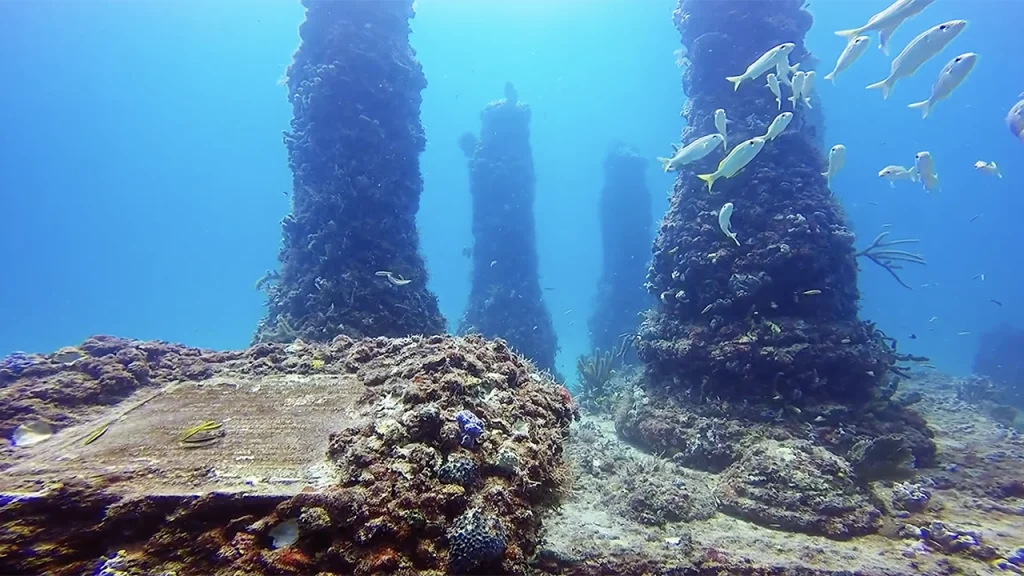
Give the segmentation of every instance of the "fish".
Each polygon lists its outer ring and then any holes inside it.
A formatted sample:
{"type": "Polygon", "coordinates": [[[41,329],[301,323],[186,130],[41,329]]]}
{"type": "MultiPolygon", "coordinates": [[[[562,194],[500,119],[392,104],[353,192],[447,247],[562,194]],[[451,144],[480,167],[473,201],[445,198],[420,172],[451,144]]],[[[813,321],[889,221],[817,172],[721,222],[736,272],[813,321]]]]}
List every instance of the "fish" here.
{"type": "Polygon", "coordinates": [[[31,420],[21,424],[13,431],[12,439],[14,446],[21,447],[32,446],[48,439],[54,435],[54,430],[50,424],[41,420],[31,420]]]}
{"type": "Polygon", "coordinates": [[[776,98],[777,105],[779,110],[781,110],[781,91],[778,78],[775,73],[769,73],[767,76],[767,85],[776,98]]]}
{"type": "Polygon", "coordinates": [[[1017,98],[1021,98],[1008,112],[1005,121],[1011,132],[1024,144],[1024,92],[1017,98]]]}
{"type": "Polygon", "coordinates": [[[982,214],[976,214],[969,219],[968,223],[974,222],[976,220],[982,216],[982,214]]]}
{"type": "Polygon", "coordinates": [[[839,170],[843,167],[845,160],[845,155],[846,151],[845,146],[841,144],[838,144],[833,146],[830,150],[828,158],[828,166],[826,171],[821,174],[826,178],[828,188],[831,190],[831,180],[839,170]]]}
{"type": "Polygon", "coordinates": [[[737,145],[726,157],[722,159],[718,167],[714,173],[698,175],[700,179],[708,183],[708,189],[710,194],[714,183],[718,178],[731,178],[756,157],[763,148],[766,141],[763,137],[754,137],[737,145]]]}
{"type": "Polygon", "coordinates": [[[685,165],[700,160],[706,156],[719,145],[720,141],[724,143],[724,136],[718,133],[714,133],[698,138],[684,147],[677,149],[674,155],[670,158],[658,157],[657,159],[662,165],[664,173],[676,170],[685,165]]]}
{"type": "Polygon", "coordinates": [[[709,311],[714,307],[714,303],[711,303],[704,307],[701,313],[702,315],[707,313],[709,311]]]}
{"type": "Polygon", "coordinates": [[[922,11],[935,0],[897,0],[884,10],[871,17],[866,24],[858,28],[834,32],[838,36],[847,38],[851,42],[861,35],[867,32],[877,32],[879,36],[879,49],[888,57],[888,41],[899,26],[908,19],[922,11]]]}
{"type": "Polygon", "coordinates": [[[413,280],[409,279],[405,279],[401,277],[396,275],[389,271],[377,271],[374,275],[381,277],[385,277],[393,284],[397,286],[403,286],[408,284],[413,280]]]}
{"type": "Polygon", "coordinates": [[[940,101],[948,97],[966,78],[973,68],[978,58],[977,54],[969,52],[955,57],[944,66],[932,87],[931,94],[927,100],[909,104],[908,108],[922,110],[922,118],[926,118],[933,107],[940,101]]]}
{"type": "Polygon", "coordinates": [[[814,88],[816,77],[816,72],[812,70],[805,73],[803,88],[801,90],[801,96],[804,103],[808,108],[812,108],[810,101],[810,96],[814,88]]]}
{"type": "Polygon", "coordinates": [[[718,217],[719,226],[723,233],[734,241],[738,247],[740,245],[737,236],[731,229],[731,219],[734,209],[733,203],[727,202],[722,207],[719,212],[718,217]]]}
{"type": "Polygon", "coordinates": [[[921,181],[925,190],[929,192],[933,192],[939,188],[939,178],[934,169],[934,161],[928,151],[921,151],[915,155],[915,168],[918,173],[919,180],[921,181]]]}
{"type": "Polygon", "coordinates": [[[806,73],[799,71],[794,73],[792,81],[792,95],[788,99],[793,105],[794,111],[797,107],[797,104],[801,97],[806,77],[806,73]]]}
{"type": "Polygon", "coordinates": [[[865,51],[870,41],[868,37],[862,35],[854,38],[848,43],[840,55],[832,72],[825,75],[824,78],[829,81],[834,85],[836,76],[841,72],[850,67],[865,51]]]}
{"type": "Polygon", "coordinates": [[[775,67],[776,69],[775,75],[780,82],[788,86],[792,85],[791,80],[791,76],[799,69],[800,63],[790,66],[788,62],[788,55],[786,58],[782,58],[778,60],[775,67]]]}
{"type": "Polygon", "coordinates": [[[793,112],[783,112],[778,115],[775,118],[769,126],[766,133],[763,137],[766,140],[773,140],[787,128],[793,117],[793,112]]]}
{"type": "Polygon", "coordinates": [[[891,187],[895,188],[895,180],[910,180],[912,183],[917,181],[917,174],[916,167],[912,167],[908,169],[902,166],[896,165],[889,165],[879,171],[878,176],[889,181],[891,187]]]}
{"type": "Polygon", "coordinates": [[[881,89],[884,99],[888,99],[895,84],[899,79],[911,77],[921,65],[935,56],[967,26],[967,20],[953,20],[935,26],[923,32],[910,42],[898,56],[892,61],[889,77],[879,82],[868,85],[865,89],[881,89]]]}
{"type": "Polygon", "coordinates": [[[980,160],[975,162],[974,167],[976,170],[985,174],[996,176],[996,177],[1001,179],[1002,175],[994,161],[986,162],[980,160]]]}
{"type": "Polygon", "coordinates": [[[83,446],[89,445],[98,439],[106,433],[112,423],[108,422],[103,424],[94,430],[86,437],[82,443],[83,446]]]}
{"type": "Polygon", "coordinates": [[[972,279],[973,280],[979,280],[984,281],[985,279],[985,274],[983,273],[973,276],[972,279]]]}
{"type": "Polygon", "coordinates": [[[51,359],[61,364],[72,365],[86,356],[80,349],[69,347],[62,349],[52,356],[51,359]]]}
{"type": "Polygon", "coordinates": [[[734,84],[734,91],[738,90],[739,86],[746,80],[752,80],[757,78],[781,62],[788,67],[788,55],[792,52],[795,47],[795,43],[790,42],[781,44],[770,49],[748,66],[742,75],[727,77],[726,79],[734,84]]]}
{"type": "Polygon", "coordinates": [[[823,292],[822,291],[818,289],[810,289],[812,290],[807,290],[800,293],[805,296],[819,295],[823,292]]]}
{"type": "Polygon", "coordinates": [[[206,446],[214,443],[224,436],[222,428],[222,423],[214,421],[206,421],[198,425],[189,428],[184,431],[179,438],[179,445],[186,448],[193,448],[206,446]]]}
{"type": "Polygon", "coordinates": [[[715,110],[714,115],[714,124],[722,139],[723,152],[727,150],[727,124],[728,122],[725,110],[720,108],[715,110]]]}
{"type": "Polygon", "coordinates": [[[994,299],[989,299],[989,302],[991,302],[1001,307],[1003,306],[1003,303],[1001,301],[994,299]]]}
{"type": "Polygon", "coordinates": [[[965,336],[970,334],[970,332],[968,331],[961,331],[963,332],[958,332],[957,336],[965,336]]]}

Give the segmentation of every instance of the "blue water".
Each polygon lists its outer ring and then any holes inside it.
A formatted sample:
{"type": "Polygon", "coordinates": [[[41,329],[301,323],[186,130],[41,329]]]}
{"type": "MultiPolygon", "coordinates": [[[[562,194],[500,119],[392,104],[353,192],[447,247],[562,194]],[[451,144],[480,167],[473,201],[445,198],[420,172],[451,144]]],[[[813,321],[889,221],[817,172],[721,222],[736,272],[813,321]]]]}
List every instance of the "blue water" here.
{"type": "MultiPolygon", "coordinates": [[[[245,347],[263,311],[263,295],[252,286],[265,270],[274,268],[291,180],[281,134],[291,115],[281,78],[298,41],[303,9],[297,2],[62,2],[0,2],[0,258],[0,356],[14,350],[44,353],[100,332],[215,348],[245,347]]],[[[511,81],[532,109],[532,142],[537,178],[536,217],[541,281],[561,344],[559,370],[571,376],[576,356],[587,351],[586,327],[600,266],[597,207],[602,161],[610,140],[629,142],[651,158],[648,177],[656,219],[665,211],[672,180],[653,161],[679,139],[684,98],[673,52],[681,46],[672,22],[673,0],[582,2],[419,0],[412,41],[428,78],[421,115],[429,141],[420,165],[426,182],[418,222],[433,289],[451,326],[457,324],[469,292],[470,201],[465,161],[455,141],[462,133],[479,129],[479,111],[511,81]]],[[[896,87],[889,101],[862,86],[885,78],[889,61],[873,46],[833,87],[821,80],[844,46],[833,30],[858,26],[889,3],[884,0],[816,2],[809,5],[816,21],[806,43],[820,59],[818,88],[827,116],[826,144],[844,143],[848,162],[833,183],[863,246],[888,223],[894,237],[918,237],[929,266],[904,271],[910,292],[868,262],[861,263],[862,314],[899,339],[901,350],[932,356],[939,369],[968,373],[978,334],[1004,320],[1024,325],[1020,288],[1024,269],[1017,231],[1024,206],[1022,147],[1003,125],[1003,117],[1024,87],[1020,72],[1022,5],[1013,2],[940,0],[899,29],[891,42],[893,56],[923,29],[948,19],[966,18],[971,24],[943,53],[896,87]],[[967,82],[925,120],[905,104],[925,99],[939,70],[953,55],[974,50],[982,57],[967,82]],[[911,165],[915,152],[927,149],[934,156],[943,191],[930,197],[913,183],[899,182],[893,190],[876,175],[887,164],[911,165]],[[1000,181],[973,171],[973,162],[996,160],[1006,177],[1000,181]]]]}

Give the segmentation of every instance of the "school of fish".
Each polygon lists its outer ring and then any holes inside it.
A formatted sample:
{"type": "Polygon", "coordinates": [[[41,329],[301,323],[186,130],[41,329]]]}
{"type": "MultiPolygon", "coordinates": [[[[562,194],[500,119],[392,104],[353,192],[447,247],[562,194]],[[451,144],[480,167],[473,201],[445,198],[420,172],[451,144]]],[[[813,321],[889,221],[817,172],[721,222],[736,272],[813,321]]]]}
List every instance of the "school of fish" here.
{"type": "MultiPolygon", "coordinates": [[[[742,74],[726,77],[736,91],[745,83],[767,75],[767,87],[774,96],[779,113],[769,125],[765,134],[738,143],[729,152],[726,110],[719,108],[714,112],[713,121],[716,132],[698,138],[685,147],[674,146],[675,154],[670,158],[658,158],[665,172],[677,170],[712,153],[720,144],[727,153],[713,173],[696,175],[707,184],[710,194],[717,179],[732,178],[753,161],[766,145],[786,130],[799,106],[812,107],[810,98],[816,82],[816,71],[799,71],[800,63],[790,64],[789,58],[796,46],[788,42],[770,48],[751,63],[742,74]],[[794,111],[781,112],[785,100],[794,111]],[[784,96],[782,86],[789,86],[790,96],[784,96]]],[[[896,0],[885,9],[869,18],[863,26],[837,31],[835,35],[848,39],[832,70],[823,77],[834,85],[839,74],[851,67],[866,50],[870,42],[869,33],[876,33],[879,38],[879,49],[888,57],[890,38],[900,26],[926,9],[934,0],[896,0]]],[[[887,77],[865,88],[880,90],[884,99],[888,100],[897,81],[911,77],[927,62],[941,53],[967,26],[967,20],[951,20],[933,26],[917,35],[893,60],[887,77]]],[[[922,119],[929,116],[939,102],[948,98],[964,82],[979,60],[978,53],[966,52],[955,57],[944,66],[933,84],[928,98],[909,104],[907,108],[920,110],[922,119]]],[[[912,166],[888,165],[877,173],[894,188],[897,180],[919,183],[927,192],[939,191],[939,178],[930,151],[921,151],[915,154],[912,166]]],[[[837,143],[829,151],[826,168],[822,175],[831,191],[833,179],[845,163],[846,147],[837,143]]],[[[1019,102],[1007,113],[1006,124],[1014,135],[1024,142],[1024,92],[1019,102]]],[[[740,242],[730,226],[734,203],[726,202],[718,213],[719,226],[723,234],[739,246],[740,242]]],[[[979,160],[973,165],[978,173],[1003,178],[995,162],[979,160]]]]}

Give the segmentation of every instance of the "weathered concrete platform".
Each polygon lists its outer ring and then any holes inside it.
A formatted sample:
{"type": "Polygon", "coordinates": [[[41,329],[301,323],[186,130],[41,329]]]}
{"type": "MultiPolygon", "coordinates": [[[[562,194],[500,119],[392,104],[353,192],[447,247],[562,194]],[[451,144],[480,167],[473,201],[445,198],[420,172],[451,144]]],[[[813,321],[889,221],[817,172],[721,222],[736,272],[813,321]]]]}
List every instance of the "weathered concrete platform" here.
{"type": "Polygon", "coordinates": [[[0,491],[33,492],[45,484],[72,480],[104,480],[107,490],[125,496],[193,494],[198,490],[293,495],[305,486],[324,487],[336,480],[326,458],[330,433],[366,423],[354,405],[367,389],[355,375],[286,375],[257,376],[229,372],[201,382],[175,382],[158,390],[142,389],[97,417],[57,432],[54,437],[37,445],[19,449],[22,460],[0,476],[0,491]],[[180,445],[178,438],[187,429],[209,419],[222,424],[220,439],[207,446],[194,448],[180,445]],[[107,432],[91,443],[83,446],[86,437],[108,423],[107,432]]]}

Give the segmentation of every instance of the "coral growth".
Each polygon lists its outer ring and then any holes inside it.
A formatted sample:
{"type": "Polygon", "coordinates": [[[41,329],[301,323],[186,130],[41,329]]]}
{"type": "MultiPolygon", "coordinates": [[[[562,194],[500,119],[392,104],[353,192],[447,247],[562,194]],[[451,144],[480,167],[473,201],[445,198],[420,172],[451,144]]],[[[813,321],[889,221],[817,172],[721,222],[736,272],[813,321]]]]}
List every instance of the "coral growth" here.
{"type": "Polygon", "coordinates": [[[876,531],[880,526],[881,512],[872,504],[870,496],[857,482],[848,462],[808,442],[781,442],[766,440],[753,446],[731,467],[724,472],[718,492],[724,512],[755,522],[779,527],[786,530],[813,533],[839,539],[845,539],[876,531]]]}
{"type": "Polygon", "coordinates": [[[603,351],[597,348],[590,355],[577,357],[577,376],[579,388],[577,400],[582,407],[592,410],[608,408],[614,391],[611,384],[617,369],[622,366],[624,353],[628,348],[624,346],[603,351]]]}
{"type": "MultiPolygon", "coordinates": [[[[869,403],[892,376],[888,369],[897,359],[873,326],[858,320],[854,238],[821,173],[826,159],[816,143],[818,127],[802,105],[786,130],[770,143],[736,176],[718,183],[711,194],[695,174],[713,172],[718,154],[681,168],[670,207],[655,241],[653,263],[648,275],[648,287],[659,299],[657,312],[641,329],[640,354],[657,377],[671,379],[695,401],[717,398],[765,403],[773,401],[800,406],[829,401],[853,405],[869,403]],[[717,213],[726,201],[735,205],[731,226],[740,238],[738,247],[718,228],[717,213]]],[[[675,17],[691,63],[683,82],[689,100],[683,114],[687,120],[683,143],[715,131],[713,112],[722,107],[733,121],[729,129],[729,145],[763,134],[779,110],[771,92],[758,80],[742,84],[736,92],[724,77],[738,73],[768,49],[784,42],[796,43],[789,62],[810,70],[814,61],[802,43],[812,19],[797,0],[769,2],[708,2],[683,0],[675,17]]]]}
{"type": "Polygon", "coordinates": [[[488,104],[481,114],[481,127],[479,141],[470,134],[461,139],[460,144],[468,160],[473,208],[473,267],[471,289],[468,305],[459,327],[460,334],[479,333],[486,337],[502,338],[541,369],[555,374],[555,358],[559,347],[550,314],[543,300],[539,279],[533,208],[535,189],[535,177],[529,137],[530,106],[520,100],[509,83],[505,89],[506,97],[488,104]]]}
{"type": "Polygon", "coordinates": [[[421,256],[415,220],[423,185],[418,158],[427,143],[418,114],[426,79],[409,43],[412,0],[384,2],[303,0],[307,16],[298,31],[302,41],[287,72],[287,83],[294,116],[285,137],[293,179],[292,212],[283,221],[283,246],[280,253],[281,272],[274,282],[260,282],[268,294],[268,315],[259,325],[254,342],[292,341],[298,336],[308,341],[327,341],[340,334],[356,337],[442,333],[446,328],[435,297],[427,288],[427,272],[421,256]]]}
{"type": "MultiPolygon", "coordinates": [[[[241,352],[216,352],[156,341],[146,342],[106,336],[93,336],[74,348],[82,356],[73,362],[61,361],[60,353],[34,356],[16,371],[0,367],[0,436],[9,437],[20,424],[30,421],[42,421],[59,430],[86,420],[98,410],[120,402],[139,389],[176,381],[199,381],[209,378],[218,371],[221,364],[242,357],[241,352]]],[[[16,452],[4,443],[0,448],[0,469],[6,467],[16,452]]]]}
{"type": "MultiPolygon", "coordinates": [[[[332,414],[336,433],[310,438],[313,422],[295,430],[298,438],[264,436],[267,440],[328,447],[314,467],[330,471],[318,485],[266,491],[273,479],[251,478],[245,490],[217,490],[239,453],[265,470],[276,468],[269,445],[238,444],[227,452],[185,450],[162,454],[147,465],[145,477],[158,481],[160,489],[125,471],[138,453],[157,454],[138,447],[147,435],[171,446],[152,414],[133,420],[143,435],[113,433],[87,447],[62,432],[25,452],[29,462],[9,467],[2,489],[6,498],[0,512],[0,573],[83,574],[96,564],[150,574],[173,570],[180,574],[368,574],[522,573],[539,540],[541,513],[557,502],[569,479],[561,457],[563,439],[575,412],[556,383],[536,371],[502,342],[434,336],[399,339],[336,339],[329,345],[260,345],[249,350],[217,356],[192,355],[204,368],[195,372],[229,383],[213,393],[237,440],[252,423],[270,424],[249,412],[257,394],[269,395],[275,405],[292,407],[351,398],[343,413],[332,414]],[[105,451],[104,478],[80,472],[101,450],[105,451]],[[60,463],[51,462],[48,447],[81,453],[60,463]],[[332,381],[332,398],[317,396],[323,377],[332,381]],[[124,442],[125,450],[112,449],[110,442],[124,442]],[[121,546],[127,555],[108,555],[121,546]]],[[[116,357],[147,349],[153,353],[149,385],[166,385],[188,374],[175,354],[190,350],[96,337],[80,347],[89,355],[75,366],[118,365],[116,357]]],[[[62,386],[56,369],[41,360],[4,388],[46,396],[62,386]]],[[[206,382],[176,396],[187,403],[183,410],[209,409],[200,394],[217,386],[206,382]]],[[[71,398],[49,398],[48,407],[73,413],[89,409],[71,398]]],[[[122,390],[109,399],[86,396],[88,403],[115,402],[122,390]]],[[[302,478],[275,480],[289,487],[302,478]]],[[[89,379],[80,381],[86,391],[94,386],[89,379]]]]}
{"type": "MultiPolygon", "coordinates": [[[[645,180],[646,160],[631,147],[617,143],[613,143],[604,161],[604,182],[600,199],[600,221],[602,245],[602,268],[597,290],[596,303],[588,324],[591,348],[608,350],[617,347],[625,334],[635,333],[639,324],[639,314],[654,303],[637,279],[642,278],[650,259],[651,227],[651,195],[645,180]]],[[[629,349],[622,359],[625,364],[635,362],[635,350],[629,349]]]]}

